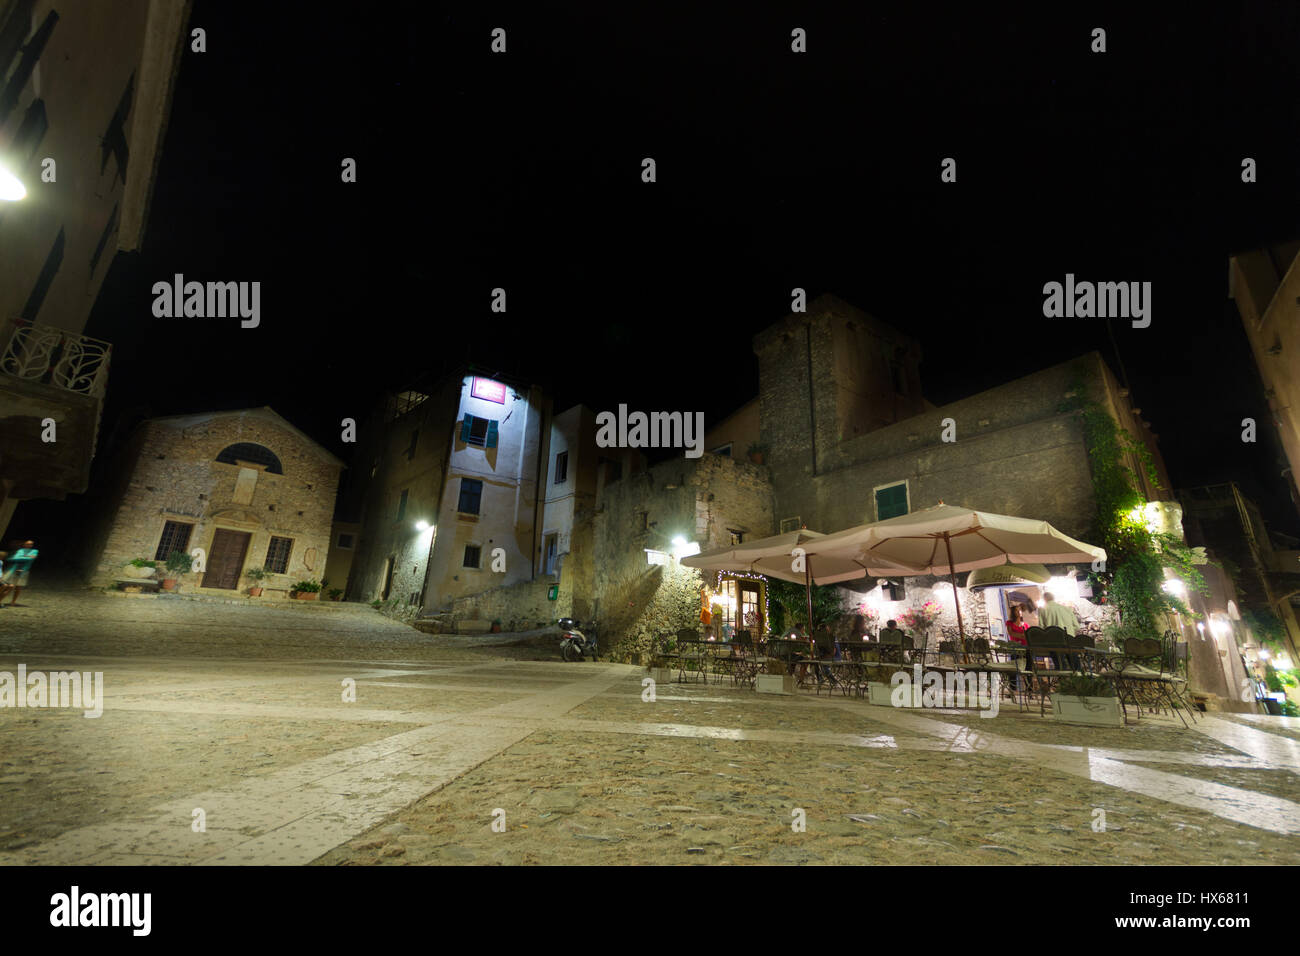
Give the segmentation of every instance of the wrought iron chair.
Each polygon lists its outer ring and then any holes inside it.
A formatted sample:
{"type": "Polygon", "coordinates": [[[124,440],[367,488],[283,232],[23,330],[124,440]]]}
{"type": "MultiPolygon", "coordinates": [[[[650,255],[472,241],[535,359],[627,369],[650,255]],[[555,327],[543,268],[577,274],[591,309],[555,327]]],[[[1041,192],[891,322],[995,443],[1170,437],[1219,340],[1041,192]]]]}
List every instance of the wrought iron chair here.
{"type": "Polygon", "coordinates": [[[1061,677],[1073,675],[1076,669],[1067,666],[1071,648],[1064,630],[1056,627],[1048,628],[1032,626],[1025,633],[1028,644],[1027,659],[1027,672],[1034,690],[1040,698],[1040,715],[1045,714],[1045,699],[1061,677]],[[1052,660],[1050,666],[1040,663],[1048,659],[1052,660]]]}

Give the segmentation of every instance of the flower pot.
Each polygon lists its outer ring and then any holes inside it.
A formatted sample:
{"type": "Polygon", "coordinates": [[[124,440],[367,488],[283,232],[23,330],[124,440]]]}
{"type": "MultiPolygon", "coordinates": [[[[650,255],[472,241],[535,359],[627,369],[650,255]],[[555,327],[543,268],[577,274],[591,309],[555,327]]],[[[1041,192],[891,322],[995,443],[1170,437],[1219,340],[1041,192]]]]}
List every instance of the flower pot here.
{"type": "Polygon", "coordinates": [[[291,597],[296,600],[302,600],[306,601],[317,600],[320,592],[298,592],[296,591],[291,593],[291,597]]]}
{"type": "Polygon", "coordinates": [[[494,623],[491,627],[491,633],[501,633],[501,625],[494,623]]]}
{"type": "Polygon", "coordinates": [[[164,578],[162,582],[162,589],[166,591],[174,591],[178,582],[178,580],[174,578],[164,578]]]}
{"type": "Polygon", "coordinates": [[[762,465],[764,462],[764,455],[760,452],[754,452],[749,455],[751,462],[757,465],[762,465]]]}
{"type": "Polygon", "coordinates": [[[1080,697],[1072,695],[1052,694],[1052,713],[1061,721],[1098,726],[1123,726],[1123,716],[1118,697],[1080,697]]]}
{"type": "Polygon", "coordinates": [[[789,674],[782,675],[768,674],[758,674],[755,685],[758,693],[782,694],[787,695],[794,693],[794,676],[789,674]]]}
{"type": "Polygon", "coordinates": [[[249,595],[252,597],[260,597],[263,592],[263,588],[260,586],[254,586],[249,588],[249,595]]]}

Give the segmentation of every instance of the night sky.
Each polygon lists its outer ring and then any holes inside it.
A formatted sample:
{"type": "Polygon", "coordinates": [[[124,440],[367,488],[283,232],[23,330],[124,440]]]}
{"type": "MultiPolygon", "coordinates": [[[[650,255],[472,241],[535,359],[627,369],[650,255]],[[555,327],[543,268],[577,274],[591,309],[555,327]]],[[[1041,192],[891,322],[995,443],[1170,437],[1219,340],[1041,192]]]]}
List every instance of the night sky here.
{"type": "Polygon", "coordinates": [[[115,345],[105,435],[139,417],[269,404],[346,459],[337,424],[422,372],[470,361],[552,387],[558,411],[572,404],[704,410],[710,424],[757,393],[752,333],[789,313],[791,288],[833,293],[920,339],[924,394],[939,405],[1098,348],[1119,371],[1105,321],[1042,318],[1043,283],[1065,279],[1153,282],[1153,325],[1140,331],[1116,321],[1112,332],[1136,401],[1158,434],[1176,486],[1239,480],[1279,530],[1300,534],[1246,340],[1226,289],[1229,254],[1300,235],[1299,4],[1274,4],[1144,19],[1121,4],[1046,9],[1012,18],[969,3],[949,14],[881,6],[821,19],[793,5],[683,14],[594,3],[579,11],[510,11],[492,4],[390,4],[335,18],[299,6],[196,1],[191,25],[207,29],[208,53],[185,53],[143,250],[116,258],[86,332],[115,345]],[[262,281],[262,326],[243,330],[237,320],[154,319],[151,286],[179,272],[191,280],[262,281]],[[1260,444],[1242,445],[1239,421],[1249,414],[1260,421],[1260,444]],[[1260,183],[1240,183],[1241,157],[1258,159],[1260,183]],[[341,158],[358,159],[358,184],[340,183],[341,158]],[[809,53],[790,53],[790,29],[807,29],[809,53]],[[957,159],[957,184],[939,182],[940,159],[957,159]],[[507,315],[489,311],[494,286],[508,290],[507,315]],[[490,53],[490,30],[507,29],[507,54],[490,53]],[[1106,27],[1108,53],[1089,52],[1095,26],[1106,27]],[[655,158],[659,182],[642,184],[640,161],[655,158]]]}

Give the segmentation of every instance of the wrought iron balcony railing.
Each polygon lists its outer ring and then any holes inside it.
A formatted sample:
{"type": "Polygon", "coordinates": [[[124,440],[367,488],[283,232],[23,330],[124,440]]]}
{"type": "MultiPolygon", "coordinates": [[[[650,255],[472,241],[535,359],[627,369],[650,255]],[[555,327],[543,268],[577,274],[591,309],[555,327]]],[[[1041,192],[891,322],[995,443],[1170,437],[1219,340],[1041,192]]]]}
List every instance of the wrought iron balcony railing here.
{"type": "Polygon", "coordinates": [[[20,379],[37,382],[102,399],[106,387],[112,348],[110,343],[58,328],[18,318],[6,325],[3,350],[0,354],[0,372],[20,379]]]}

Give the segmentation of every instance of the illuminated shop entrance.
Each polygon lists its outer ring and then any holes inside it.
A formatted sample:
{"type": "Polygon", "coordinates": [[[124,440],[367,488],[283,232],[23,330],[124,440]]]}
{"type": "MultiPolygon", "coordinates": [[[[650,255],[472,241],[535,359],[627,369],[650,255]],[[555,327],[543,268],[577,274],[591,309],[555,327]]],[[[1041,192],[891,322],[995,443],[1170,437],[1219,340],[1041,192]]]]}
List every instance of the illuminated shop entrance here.
{"type": "Polygon", "coordinates": [[[766,581],[758,577],[751,578],[723,573],[714,588],[711,600],[716,610],[714,621],[715,640],[733,640],[737,631],[748,630],[752,638],[758,638],[766,633],[767,619],[766,581]]]}

